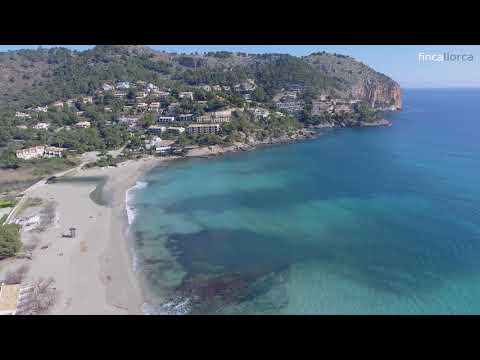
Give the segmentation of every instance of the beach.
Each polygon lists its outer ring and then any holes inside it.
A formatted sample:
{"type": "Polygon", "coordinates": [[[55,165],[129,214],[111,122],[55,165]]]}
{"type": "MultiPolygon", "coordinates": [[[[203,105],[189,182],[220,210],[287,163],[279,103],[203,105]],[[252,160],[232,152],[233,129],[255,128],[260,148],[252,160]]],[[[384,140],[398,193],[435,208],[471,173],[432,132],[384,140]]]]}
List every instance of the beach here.
{"type": "Polygon", "coordinates": [[[21,236],[23,244],[36,244],[30,258],[11,259],[0,264],[0,272],[11,271],[26,263],[29,267],[26,279],[27,283],[36,279],[53,277],[58,296],[55,306],[47,313],[54,314],[141,314],[142,296],[140,287],[133,271],[131,254],[127,237],[128,222],[125,204],[127,190],[134,186],[139,176],[166,159],[150,157],[136,161],[130,160],[110,168],[75,169],[67,173],[70,179],[80,180],[48,184],[44,181],[36,184],[26,191],[24,197],[34,199],[42,204],[19,209],[9,221],[31,221],[28,225],[22,227],[21,236]],[[106,179],[102,192],[107,203],[103,205],[93,201],[90,195],[97,187],[97,183],[82,180],[96,177],[106,179]],[[73,238],[67,236],[73,226],[77,235],[73,238]],[[48,220],[37,220],[49,212],[48,220]]]}

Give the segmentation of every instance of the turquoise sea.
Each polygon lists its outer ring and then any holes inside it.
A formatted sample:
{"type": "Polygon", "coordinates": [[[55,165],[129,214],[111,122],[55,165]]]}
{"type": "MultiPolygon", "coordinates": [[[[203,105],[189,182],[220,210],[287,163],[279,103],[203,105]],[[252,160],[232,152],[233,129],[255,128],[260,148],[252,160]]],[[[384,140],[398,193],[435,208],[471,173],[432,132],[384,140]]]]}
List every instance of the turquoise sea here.
{"type": "Polygon", "coordinates": [[[213,159],[182,160],[152,171],[128,194],[137,269],[142,275],[150,292],[149,306],[144,307],[147,313],[258,314],[480,314],[480,89],[412,90],[403,91],[404,111],[387,115],[394,125],[388,128],[327,130],[317,139],[295,144],[266,147],[251,152],[231,154],[213,159]]]}

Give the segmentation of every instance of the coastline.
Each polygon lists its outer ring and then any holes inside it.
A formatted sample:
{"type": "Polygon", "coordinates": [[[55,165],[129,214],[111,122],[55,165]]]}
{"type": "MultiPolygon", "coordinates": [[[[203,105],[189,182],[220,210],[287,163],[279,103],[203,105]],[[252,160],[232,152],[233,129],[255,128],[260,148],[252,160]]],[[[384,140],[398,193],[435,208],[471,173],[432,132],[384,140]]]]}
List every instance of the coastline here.
{"type": "Polygon", "coordinates": [[[13,215],[12,221],[23,221],[41,217],[48,207],[52,211],[50,218],[42,228],[34,228],[40,224],[22,227],[21,238],[24,245],[37,244],[29,257],[20,256],[0,262],[0,272],[4,274],[25,264],[30,268],[23,282],[28,283],[40,278],[54,278],[58,296],[56,303],[47,313],[52,314],[142,314],[141,309],[143,302],[142,291],[133,269],[131,252],[127,235],[128,223],[126,208],[126,193],[145,172],[162,162],[171,159],[150,157],[136,161],[130,160],[111,168],[74,169],[67,177],[78,181],[59,182],[54,184],[38,183],[33,187],[28,189],[28,198],[41,200],[41,205],[21,209],[13,215]],[[107,204],[101,205],[93,201],[90,195],[99,185],[88,180],[95,177],[106,179],[102,196],[107,200],[107,204]],[[66,237],[65,234],[72,225],[78,230],[75,238],[66,237]]]}
{"type": "MultiPolygon", "coordinates": [[[[22,241],[25,245],[34,238],[40,239],[39,246],[33,251],[31,260],[13,259],[0,265],[0,272],[13,269],[26,262],[30,267],[26,282],[42,277],[54,277],[59,294],[59,300],[49,313],[54,314],[144,314],[143,307],[148,304],[148,286],[142,282],[141,274],[135,271],[135,256],[131,237],[129,233],[130,224],[128,202],[130,192],[146,172],[167,161],[197,157],[208,158],[231,152],[250,151],[265,145],[292,143],[318,138],[321,134],[318,128],[302,128],[292,134],[260,141],[255,140],[226,147],[217,145],[199,147],[189,150],[185,156],[147,157],[136,160],[129,160],[115,167],[82,169],[77,167],[64,173],[73,179],[104,178],[101,191],[103,205],[93,200],[91,194],[97,190],[98,184],[87,183],[61,182],[51,185],[42,180],[24,192],[31,198],[39,198],[55,204],[55,222],[42,232],[33,232],[22,228],[22,241]],[[61,235],[72,225],[78,229],[78,239],[66,239],[61,235]]],[[[13,219],[24,216],[23,210],[11,215],[13,219]]],[[[390,126],[383,122],[372,126],[390,126]]]]}

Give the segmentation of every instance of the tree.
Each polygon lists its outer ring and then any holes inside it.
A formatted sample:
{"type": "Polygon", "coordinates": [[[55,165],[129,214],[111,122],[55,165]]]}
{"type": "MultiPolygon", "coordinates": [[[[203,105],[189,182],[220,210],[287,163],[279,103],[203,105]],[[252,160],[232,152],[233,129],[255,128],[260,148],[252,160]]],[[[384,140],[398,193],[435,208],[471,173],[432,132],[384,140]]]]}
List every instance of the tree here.
{"type": "Polygon", "coordinates": [[[0,168],[9,169],[17,169],[20,165],[20,161],[16,156],[13,150],[6,150],[1,153],[0,158],[0,168]]]}
{"type": "Polygon", "coordinates": [[[252,94],[252,98],[254,101],[261,102],[265,102],[269,99],[268,98],[265,92],[262,87],[257,87],[252,94]]]}
{"type": "Polygon", "coordinates": [[[19,251],[21,247],[20,234],[19,232],[20,226],[15,224],[6,224],[1,226],[0,227],[0,259],[10,257],[15,255],[19,251]]]}

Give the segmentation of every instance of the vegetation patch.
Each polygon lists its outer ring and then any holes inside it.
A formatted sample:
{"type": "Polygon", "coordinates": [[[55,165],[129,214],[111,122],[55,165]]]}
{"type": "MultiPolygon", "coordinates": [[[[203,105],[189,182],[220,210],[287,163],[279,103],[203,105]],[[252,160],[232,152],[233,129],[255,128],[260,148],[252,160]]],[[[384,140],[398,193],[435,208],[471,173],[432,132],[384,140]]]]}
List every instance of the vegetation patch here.
{"type": "Polygon", "coordinates": [[[14,207],[17,203],[17,201],[12,199],[0,199],[0,208],[14,207]]]}
{"type": "Polygon", "coordinates": [[[2,259],[13,256],[20,250],[22,245],[20,239],[20,226],[15,224],[4,224],[0,226],[0,259],[2,259]]]}

